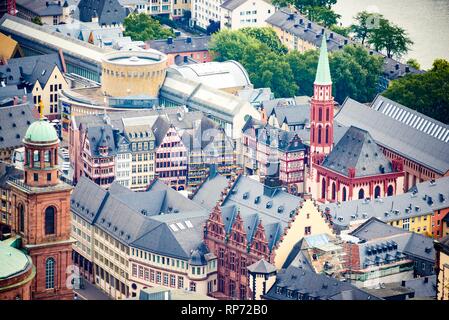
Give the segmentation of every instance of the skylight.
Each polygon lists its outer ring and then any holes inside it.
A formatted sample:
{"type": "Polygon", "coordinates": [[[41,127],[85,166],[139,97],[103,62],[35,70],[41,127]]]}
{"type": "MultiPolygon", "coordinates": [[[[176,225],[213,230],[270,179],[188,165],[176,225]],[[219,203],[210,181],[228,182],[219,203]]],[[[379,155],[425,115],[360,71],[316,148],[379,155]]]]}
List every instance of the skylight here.
{"type": "Polygon", "coordinates": [[[178,231],[179,230],[175,224],[171,224],[170,227],[174,232],[178,231]]]}
{"type": "Polygon", "coordinates": [[[189,228],[193,228],[193,225],[190,220],[186,220],[188,221],[185,221],[186,226],[189,228]]]}
{"type": "Polygon", "coordinates": [[[179,229],[183,230],[187,228],[180,222],[179,222],[175,224],[179,227],[179,229]]]}

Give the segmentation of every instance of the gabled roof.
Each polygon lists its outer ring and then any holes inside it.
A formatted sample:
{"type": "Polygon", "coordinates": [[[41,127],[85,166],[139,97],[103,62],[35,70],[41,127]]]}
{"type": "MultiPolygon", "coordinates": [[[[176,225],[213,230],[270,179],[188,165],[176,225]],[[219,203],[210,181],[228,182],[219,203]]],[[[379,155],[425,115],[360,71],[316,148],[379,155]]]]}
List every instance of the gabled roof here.
{"type": "Polygon", "coordinates": [[[116,0],[82,0],[78,3],[78,7],[80,14],[80,21],[90,22],[92,19],[92,17],[97,17],[100,24],[110,25],[115,24],[122,24],[127,14],[125,8],[116,0]]]}
{"type": "Polygon", "coordinates": [[[28,128],[35,119],[33,113],[33,107],[29,105],[29,103],[22,104],[8,107],[4,107],[0,108],[0,149],[4,149],[13,148],[17,147],[22,146],[22,141],[28,128]]]}
{"type": "Polygon", "coordinates": [[[306,269],[291,266],[278,272],[275,283],[268,291],[264,297],[270,300],[298,300],[298,294],[305,297],[302,299],[327,300],[379,300],[380,298],[366,292],[349,283],[340,281],[334,278],[324,275],[315,273],[306,269]],[[279,292],[278,288],[283,289],[279,292]],[[286,294],[289,290],[290,295],[286,294]]]}
{"type": "MultiPolygon", "coordinates": [[[[310,21],[307,17],[295,12],[291,9],[287,8],[283,8],[278,10],[265,21],[270,25],[275,26],[312,44],[318,48],[322,45],[323,34],[329,35],[326,38],[326,42],[330,52],[334,51],[341,50],[347,45],[353,45],[355,42],[329,29],[310,21]]],[[[390,80],[398,78],[410,73],[423,73],[424,71],[419,70],[388,57],[381,53],[370,49],[370,53],[383,58],[383,75],[390,80]]]]}
{"type": "MultiPolygon", "coordinates": [[[[260,222],[264,226],[266,239],[270,250],[276,245],[288,224],[291,220],[296,209],[300,204],[302,198],[290,194],[284,191],[279,188],[270,196],[264,194],[264,184],[245,176],[240,175],[232,183],[227,195],[221,203],[222,218],[225,225],[225,230],[229,232],[238,214],[242,218],[248,242],[252,243],[254,232],[260,222]]],[[[207,179],[198,189],[192,200],[210,210],[215,206],[220,199],[222,193],[228,186],[228,181],[220,175],[217,175],[212,178],[207,179]]]]}
{"type": "Polygon", "coordinates": [[[21,49],[17,41],[8,36],[7,36],[0,32],[0,42],[2,45],[0,48],[0,59],[3,59],[8,60],[15,57],[18,54],[22,56],[23,56],[22,50],[21,49]]]}
{"type": "Polygon", "coordinates": [[[104,125],[100,126],[91,126],[87,128],[87,132],[86,137],[89,141],[91,154],[94,157],[100,157],[104,156],[100,154],[99,149],[101,147],[106,147],[108,151],[107,156],[109,157],[113,155],[117,152],[117,149],[112,128],[110,125],[104,125]]]}
{"type": "Polygon", "coordinates": [[[108,192],[87,178],[82,176],[71,196],[71,210],[93,225],[101,229],[119,241],[134,247],[168,256],[184,259],[190,259],[192,251],[201,246],[203,238],[203,226],[208,216],[208,212],[198,205],[183,196],[163,183],[155,180],[146,192],[135,192],[113,183],[108,192]]]}
{"type": "Polygon", "coordinates": [[[368,131],[377,144],[395,152],[443,175],[449,171],[449,144],[442,141],[434,137],[403,122],[397,120],[375,109],[348,98],[343,104],[340,110],[335,116],[335,123],[345,126],[356,126],[361,129],[368,131]]]}
{"type": "Polygon", "coordinates": [[[321,166],[337,172],[346,176],[349,176],[348,169],[355,168],[355,177],[372,176],[392,172],[391,162],[387,159],[368,132],[357,127],[351,126],[346,132],[345,134],[335,146],[329,155],[325,159],[321,166]]]}
{"type": "Polygon", "coordinates": [[[56,67],[62,72],[64,72],[64,68],[59,54],[55,53],[53,54],[37,55],[11,59],[4,65],[0,65],[0,77],[6,77],[6,85],[19,84],[25,84],[34,85],[38,81],[43,88],[45,86],[55,67],[56,67]]]}

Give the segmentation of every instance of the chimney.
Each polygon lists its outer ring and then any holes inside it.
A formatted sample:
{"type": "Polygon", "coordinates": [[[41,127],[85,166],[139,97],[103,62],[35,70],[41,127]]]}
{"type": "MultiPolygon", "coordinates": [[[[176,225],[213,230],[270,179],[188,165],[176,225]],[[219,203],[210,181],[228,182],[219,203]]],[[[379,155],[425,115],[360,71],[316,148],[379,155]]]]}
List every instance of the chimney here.
{"type": "Polygon", "coordinates": [[[22,99],[22,103],[26,103],[27,101],[27,96],[25,95],[23,95],[22,99]]]}
{"type": "Polygon", "coordinates": [[[410,72],[410,67],[408,66],[405,67],[405,72],[408,73],[410,72]]]}
{"type": "Polygon", "coordinates": [[[311,28],[311,22],[309,22],[308,21],[307,28],[311,28]]]}
{"type": "Polygon", "coordinates": [[[18,96],[14,96],[13,100],[13,104],[14,106],[18,104],[19,99],[18,96]]]}
{"type": "Polygon", "coordinates": [[[406,283],[406,281],[404,280],[402,280],[401,285],[403,287],[405,287],[406,283]]]}
{"type": "Polygon", "coordinates": [[[186,39],[186,43],[192,43],[192,38],[191,37],[187,37],[186,39]]]}
{"type": "Polygon", "coordinates": [[[399,66],[400,67],[398,62],[397,64],[396,62],[395,69],[398,70],[399,70],[399,66]]]}
{"type": "Polygon", "coordinates": [[[321,34],[324,34],[325,30],[323,27],[321,30],[321,34]]]}
{"type": "Polygon", "coordinates": [[[299,24],[301,24],[301,26],[304,22],[303,18],[300,18],[299,20],[299,24]]]}
{"type": "Polygon", "coordinates": [[[173,42],[173,38],[172,37],[168,37],[167,40],[167,44],[172,44],[173,42]]]}
{"type": "Polygon", "coordinates": [[[330,39],[333,39],[334,35],[332,31],[330,34],[330,39]]]}
{"type": "Polygon", "coordinates": [[[46,7],[49,7],[49,2],[47,0],[46,5],[46,7]]]}

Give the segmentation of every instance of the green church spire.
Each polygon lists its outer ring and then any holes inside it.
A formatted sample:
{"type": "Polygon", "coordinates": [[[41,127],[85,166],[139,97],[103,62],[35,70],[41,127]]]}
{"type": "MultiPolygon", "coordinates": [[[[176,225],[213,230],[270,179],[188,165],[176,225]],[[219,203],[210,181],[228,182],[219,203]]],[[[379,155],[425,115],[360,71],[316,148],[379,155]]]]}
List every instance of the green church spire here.
{"type": "Polygon", "coordinates": [[[330,72],[329,61],[328,57],[327,46],[326,36],[324,33],[322,36],[322,41],[320,49],[320,54],[317,71],[315,80],[314,84],[321,85],[328,85],[332,84],[332,82],[330,72]]]}

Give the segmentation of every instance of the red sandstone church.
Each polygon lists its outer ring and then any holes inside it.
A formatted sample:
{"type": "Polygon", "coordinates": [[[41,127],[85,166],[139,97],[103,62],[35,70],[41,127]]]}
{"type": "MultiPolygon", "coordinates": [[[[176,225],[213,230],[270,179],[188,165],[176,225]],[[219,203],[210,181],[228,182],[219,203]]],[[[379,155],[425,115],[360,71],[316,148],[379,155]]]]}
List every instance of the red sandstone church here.
{"type": "Polygon", "coordinates": [[[314,95],[311,100],[311,118],[310,143],[311,163],[307,189],[312,194],[313,198],[321,202],[327,202],[348,201],[354,199],[376,198],[392,195],[403,192],[403,162],[399,159],[389,161],[368,132],[353,126],[349,127],[334,147],[334,99],[332,95],[332,85],[327,50],[326,37],[323,37],[320,52],[320,56],[314,86],[314,95]]]}
{"type": "MultiPolygon", "coordinates": [[[[11,188],[12,223],[11,227],[12,236],[21,240],[21,247],[31,259],[35,275],[31,283],[31,295],[21,296],[22,299],[42,300],[57,299],[73,299],[73,292],[69,278],[71,272],[72,258],[72,241],[70,237],[71,227],[70,204],[70,193],[73,187],[59,180],[58,165],[58,150],[59,140],[56,132],[52,125],[42,119],[35,122],[29,127],[23,140],[25,148],[24,179],[13,179],[7,182],[11,188]]],[[[2,296],[0,292],[0,301],[2,296]]]]}

